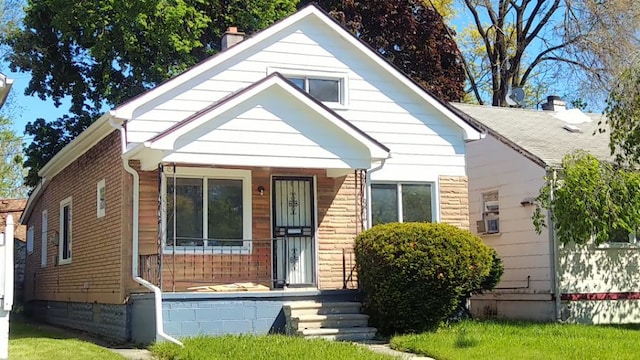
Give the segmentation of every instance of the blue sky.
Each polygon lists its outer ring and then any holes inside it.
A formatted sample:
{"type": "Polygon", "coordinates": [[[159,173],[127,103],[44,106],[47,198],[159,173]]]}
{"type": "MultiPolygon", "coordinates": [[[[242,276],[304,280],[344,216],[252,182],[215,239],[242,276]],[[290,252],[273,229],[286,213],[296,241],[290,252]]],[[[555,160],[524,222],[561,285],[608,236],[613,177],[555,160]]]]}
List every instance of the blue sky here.
{"type": "Polygon", "coordinates": [[[1,72],[14,80],[14,82],[8,102],[7,107],[10,117],[13,122],[13,129],[19,135],[23,136],[25,127],[27,123],[41,117],[47,120],[53,120],[66,113],[70,104],[68,101],[64,103],[58,108],[55,107],[53,101],[49,99],[42,100],[36,96],[28,96],[24,94],[26,88],[31,77],[29,73],[15,73],[10,71],[6,63],[3,63],[0,67],[1,72]]]}

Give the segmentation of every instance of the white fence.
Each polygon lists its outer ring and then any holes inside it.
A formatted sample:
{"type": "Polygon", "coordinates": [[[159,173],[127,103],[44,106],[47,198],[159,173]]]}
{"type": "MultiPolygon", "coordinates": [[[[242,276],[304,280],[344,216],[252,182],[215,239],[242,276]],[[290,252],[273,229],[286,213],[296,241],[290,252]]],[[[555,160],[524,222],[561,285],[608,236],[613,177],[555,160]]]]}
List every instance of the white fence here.
{"type": "Polygon", "coordinates": [[[4,360],[8,359],[9,318],[13,304],[14,294],[14,225],[12,216],[8,215],[6,222],[5,234],[0,233],[0,360],[4,360]]]}

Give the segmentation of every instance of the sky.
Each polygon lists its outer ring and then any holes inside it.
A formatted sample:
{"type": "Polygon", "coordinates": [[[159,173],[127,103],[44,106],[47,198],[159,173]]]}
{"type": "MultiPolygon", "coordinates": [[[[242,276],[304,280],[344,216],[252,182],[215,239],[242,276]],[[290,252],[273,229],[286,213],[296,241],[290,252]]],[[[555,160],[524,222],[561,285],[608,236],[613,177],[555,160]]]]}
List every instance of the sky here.
{"type": "Polygon", "coordinates": [[[3,109],[11,119],[13,123],[13,129],[19,136],[24,136],[24,130],[27,123],[41,117],[47,120],[53,120],[67,113],[70,104],[68,101],[64,103],[58,108],[55,107],[53,101],[49,99],[42,100],[36,96],[28,96],[24,94],[26,88],[31,77],[29,73],[15,73],[10,71],[6,63],[0,64],[0,71],[14,81],[9,98],[6,105],[7,111],[3,109]]]}

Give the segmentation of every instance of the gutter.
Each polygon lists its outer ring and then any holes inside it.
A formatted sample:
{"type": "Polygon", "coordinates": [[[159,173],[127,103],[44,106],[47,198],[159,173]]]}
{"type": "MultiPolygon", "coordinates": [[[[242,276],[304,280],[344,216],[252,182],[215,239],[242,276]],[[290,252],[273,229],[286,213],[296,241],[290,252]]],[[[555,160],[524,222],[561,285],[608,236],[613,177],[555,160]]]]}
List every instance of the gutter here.
{"type": "MultiPolygon", "coordinates": [[[[154,293],[154,297],[156,328],[156,340],[160,338],[183,347],[183,343],[164,332],[162,310],[162,290],[158,287],[139,276],[139,186],[139,173],[129,165],[129,157],[122,155],[123,162],[123,166],[126,171],[133,176],[133,200],[132,245],[132,277],[134,281],[143,286],[154,293]]],[[[119,127],[123,139],[125,135],[125,128],[119,127]]],[[[123,140],[123,146],[126,146],[123,140]]]]}
{"type": "Polygon", "coordinates": [[[367,215],[366,219],[367,219],[366,229],[370,229],[372,224],[371,203],[372,203],[371,198],[371,174],[380,170],[383,168],[387,159],[382,159],[380,165],[366,172],[365,178],[366,186],[366,203],[367,215]]]}

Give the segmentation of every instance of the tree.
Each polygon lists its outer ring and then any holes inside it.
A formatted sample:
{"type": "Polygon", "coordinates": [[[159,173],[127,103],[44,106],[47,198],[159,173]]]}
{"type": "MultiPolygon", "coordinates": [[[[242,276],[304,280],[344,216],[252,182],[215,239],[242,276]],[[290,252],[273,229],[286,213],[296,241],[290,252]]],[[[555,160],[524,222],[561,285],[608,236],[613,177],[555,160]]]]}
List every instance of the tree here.
{"type": "Polygon", "coordinates": [[[22,151],[22,139],[15,133],[11,127],[11,121],[6,117],[0,116],[0,198],[20,198],[26,196],[26,190],[23,184],[22,151]]]}
{"type": "MultiPolygon", "coordinates": [[[[476,67],[476,71],[467,71],[471,87],[477,89],[485,80],[489,85],[492,106],[507,106],[505,99],[510,87],[524,87],[534,79],[552,78],[574,84],[577,89],[581,88],[592,92],[602,90],[607,93],[625,62],[626,56],[638,46],[640,38],[637,25],[640,21],[640,8],[635,0],[611,0],[607,1],[585,0],[501,0],[497,1],[479,0],[462,0],[472,20],[476,38],[472,38],[462,50],[470,67],[476,67]],[[485,55],[478,57],[479,52],[485,55]]],[[[477,91],[476,99],[480,103],[485,102],[477,91]]]]}
{"type": "MultiPolygon", "coordinates": [[[[464,96],[464,87],[465,75],[455,40],[453,36],[454,32],[446,26],[441,16],[422,0],[372,0],[364,1],[342,0],[321,0],[316,2],[355,35],[381,54],[389,61],[423,87],[446,101],[459,101],[464,96]]],[[[437,6],[442,9],[447,9],[447,1],[439,1],[437,6]]],[[[301,6],[311,1],[301,1],[301,6]]]]}
{"type": "Polygon", "coordinates": [[[605,109],[606,121],[610,130],[610,145],[612,153],[616,156],[618,162],[627,166],[636,168],[640,162],[640,50],[632,58],[631,63],[618,79],[617,84],[612,91],[607,101],[607,108],[605,109]]]}
{"type": "Polygon", "coordinates": [[[95,120],[104,106],[118,104],[183,71],[190,66],[219,51],[221,34],[230,26],[237,26],[249,34],[264,28],[296,10],[297,0],[217,0],[213,1],[189,0],[164,1],[160,0],[103,0],[76,2],[61,0],[28,0],[23,25],[2,38],[2,43],[12,48],[8,58],[12,70],[32,73],[32,78],[26,90],[27,95],[36,95],[43,99],[50,98],[59,106],[64,97],[72,99],[69,114],[54,121],[38,119],[27,126],[26,133],[34,137],[32,144],[25,149],[29,171],[26,183],[32,187],[39,181],[37,172],[60,149],[95,120]]]}

